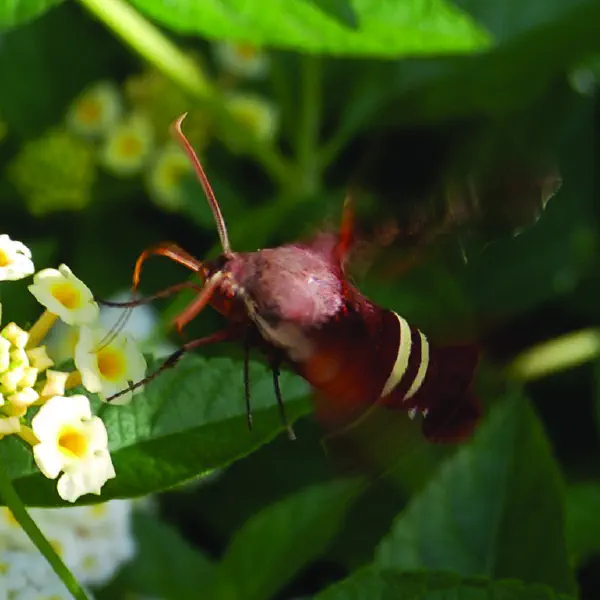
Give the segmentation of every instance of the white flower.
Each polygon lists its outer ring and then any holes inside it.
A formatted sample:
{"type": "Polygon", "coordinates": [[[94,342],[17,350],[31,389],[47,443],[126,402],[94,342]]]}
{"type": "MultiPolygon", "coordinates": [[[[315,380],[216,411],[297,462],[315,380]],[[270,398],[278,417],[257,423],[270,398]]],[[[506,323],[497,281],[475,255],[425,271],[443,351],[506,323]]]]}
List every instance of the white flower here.
{"type": "Polygon", "coordinates": [[[29,338],[29,334],[13,322],[11,322],[4,327],[1,333],[2,337],[10,342],[14,347],[21,349],[25,348],[29,338]]]}
{"type": "Polygon", "coordinates": [[[89,401],[84,395],[75,395],[70,397],[56,396],[46,402],[32,420],[32,429],[39,442],[33,448],[35,462],[45,476],[53,480],[63,471],[58,483],[58,494],[65,500],[73,502],[82,495],[88,493],[100,494],[101,488],[108,479],[115,477],[115,473],[107,446],[108,441],[106,429],[101,419],[92,415],[89,401]]]}
{"type": "Polygon", "coordinates": [[[232,94],[227,98],[225,106],[232,116],[256,138],[262,141],[267,141],[273,139],[277,130],[278,121],[277,112],[274,106],[269,101],[259,96],[245,93],[243,94],[232,94]]]}
{"type": "Polygon", "coordinates": [[[12,394],[7,396],[7,399],[17,410],[29,407],[35,402],[36,402],[39,397],[38,393],[30,387],[24,389],[12,394]]]}
{"type": "Polygon", "coordinates": [[[58,269],[45,269],[37,273],[34,277],[34,283],[28,288],[40,303],[47,308],[49,312],[56,315],[67,324],[85,324],[96,320],[99,314],[99,309],[89,288],[79,279],[73,273],[66,265],[62,264],[58,269]]]}
{"type": "Polygon", "coordinates": [[[27,355],[29,359],[31,365],[39,371],[37,372],[42,372],[54,365],[54,361],[49,357],[47,353],[46,346],[41,346],[34,348],[27,350],[27,355]]]}
{"type": "Polygon", "coordinates": [[[0,236],[0,281],[5,280],[18,280],[31,275],[34,271],[34,265],[31,259],[31,251],[21,242],[11,240],[8,235],[4,234],[0,236]]]}
{"type": "Polygon", "coordinates": [[[5,371],[9,369],[10,363],[10,352],[12,345],[9,340],[1,336],[0,337],[0,373],[4,373],[5,371]]]}
{"type": "MultiPolygon", "coordinates": [[[[90,392],[99,394],[100,398],[104,399],[129,387],[130,382],[137,382],[145,377],[147,362],[131,337],[121,332],[115,335],[113,339],[107,338],[108,332],[100,328],[81,327],[79,341],[75,350],[75,365],[81,374],[84,387],[90,392]]],[[[113,404],[125,404],[131,401],[132,395],[142,390],[141,386],[132,392],[128,391],[114,400],[113,404]]]]}
{"type": "MultiPolygon", "coordinates": [[[[68,508],[33,508],[29,510],[30,515],[68,567],[82,584],[100,585],[108,582],[122,565],[133,558],[136,549],[133,535],[131,518],[133,502],[129,500],[113,500],[108,502],[89,506],[76,506],[68,508]]],[[[33,556],[39,553],[22,529],[9,509],[0,508],[0,548],[10,551],[27,551],[33,556]]],[[[0,581],[4,582],[2,575],[7,573],[0,564],[0,581]]],[[[2,587],[0,583],[0,600],[2,600],[2,587]]],[[[34,573],[30,576],[38,580],[34,573]]],[[[3,556],[0,552],[0,563],[3,556]]]]}
{"type": "MultiPolygon", "coordinates": [[[[30,508],[30,515],[68,567],[81,583],[88,585],[101,585],[110,581],[121,566],[133,558],[136,548],[131,519],[133,502],[129,500],[114,500],[90,506],[76,506],[68,508],[30,508]]],[[[32,558],[39,554],[10,511],[5,508],[0,508],[0,547],[8,551],[25,551],[31,553],[32,558]]],[[[2,584],[6,581],[1,576],[9,571],[0,564],[0,598],[2,600],[2,584]]],[[[33,572],[29,577],[39,581],[33,572]]],[[[0,563],[3,559],[0,551],[0,563]]]]}
{"type": "Polygon", "coordinates": [[[21,366],[12,368],[4,373],[0,378],[0,386],[4,394],[16,393],[20,382],[25,375],[25,368],[21,366]]]}
{"type": "Polygon", "coordinates": [[[215,56],[221,67],[228,72],[239,77],[252,78],[258,78],[263,76],[267,73],[269,65],[269,60],[267,54],[260,48],[247,43],[218,42],[215,46],[215,56]]]}
{"type": "Polygon", "coordinates": [[[26,352],[23,348],[15,348],[10,351],[10,362],[11,366],[18,366],[29,367],[29,361],[28,356],[26,352]]]}
{"type": "Polygon", "coordinates": [[[147,178],[147,186],[151,199],[159,206],[167,210],[174,211],[180,210],[184,205],[184,195],[182,185],[185,178],[193,173],[193,168],[187,156],[183,150],[174,144],[169,143],[158,153],[149,171],[147,178]]]}
{"type": "Polygon", "coordinates": [[[122,564],[132,559],[135,553],[135,544],[132,536],[121,534],[113,537],[105,536],[97,536],[85,539],[80,539],[78,544],[80,555],[78,562],[73,569],[74,574],[80,580],[93,585],[100,585],[110,581],[122,564]]]}
{"type": "Polygon", "coordinates": [[[154,135],[153,126],[150,120],[141,114],[134,114],[114,127],[108,134],[100,151],[100,162],[111,173],[121,176],[129,176],[140,172],[147,162],[154,147],[154,135]]]}
{"type": "Polygon", "coordinates": [[[0,417],[0,437],[11,434],[19,432],[21,428],[21,424],[18,417],[0,417]]]}
{"type": "Polygon", "coordinates": [[[56,371],[48,369],[46,372],[46,380],[43,386],[39,392],[40,396],[44,397],[61,396],[65,395],[65,386],[70,373],[56,371]]]}
{"type": "Polygon", "coordinates": [[[71,130],[81,135],[103,135],[117,123],[122,113],[122,103],[120,91],[114,82],[102,81],[94,84],[82,92],[69,107],[66,117],[66,123],[71,130]]]}
{"type": "Polygon", "coordinates": [[[20,388],[30,388],[34,386],[37,380],[38,373],[38,369],[33,367],[27,366],[24,369],[24,377],[20,380],[19,385],[20,388]]]}
{"type": "Polygon", "coordinates": [[[72,600],[72,596],[44,557],[38,552],[10,549],[0,553],[0,573],[2,577],[2,588],[0,588],[0,599],[2,593],[7,594],[3,597],[12,600],[72,600]]]}

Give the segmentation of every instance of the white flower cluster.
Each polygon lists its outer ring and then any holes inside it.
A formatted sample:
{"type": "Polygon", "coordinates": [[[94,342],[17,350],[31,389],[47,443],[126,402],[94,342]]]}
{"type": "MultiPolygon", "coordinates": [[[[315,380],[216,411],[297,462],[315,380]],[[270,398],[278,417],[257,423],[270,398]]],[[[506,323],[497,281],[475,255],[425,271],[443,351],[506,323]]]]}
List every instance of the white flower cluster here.
{"type": "MultiPolygon", "coordinates": [[[[29,290],[46,310],[28,332],[11,322],[0,331],[0,438],[14,433],[31,445],[36,465],[47,478],[58,479],[57,491],[64,500],[73,502],[86,493],[99,494],[106,481],[116,476],[108,449],[108,435],[102,420],[92,414],[89,398],[81,394],[68,396],[65,391],[80,383],[90,392],[95,393],[102,399],[128,388],[130,381],[139,381],[145,376],[146,362],[132,339],[122,332],[110,333],[100,325],[99,308],[87,286],[65,264],[56,269],[45,269],[35,274],[29,290]],[[77,340],[73,356],[77,370],[72,373],[51,370],[54,363],[40,343],[58,319],[77,329],[77,340]],[[39,407],[32,419],[28,414],[30,407],[39,407]]],[[[4,264],[0,268],[0,278],[13,280],[29,276],[34,271],[30,252],[22,243],[13,241],[7,236],[0,236],[0,256],[4,264]]],[[[115,403],[122,404],[131,400],[133,392],[126,392],[115,403]]]]}
{"type": "Polygon", "coordinates": [[[111,82],[100,81],[85,89],[74,101],[67,112],[66,123],[70,130],[79,135],[96,140],[98,144],[98,162],[108,172],[120,178],[132,177],[143,174],[148,185],[151,198],[168,211],[181,209],[181,188],[182,179],[193,171],[183,152],[178,149],[174,151],[171,144],[158,148],[156,127],[146,111],[136,109],[126,110],[123,94],[117,85],[111,82]]]}
{"type": "Polygon", "coordinates": [[[269,72],[269,57],[261,48],[251,44],[245,43],[237,43],[224,41],[216,43],[214,47],[215,57],[219,65],[226,72],[241,78],[252,79],[256,79],[264,77],[269,72]]]}
{"type": "MultiPolygon", "coordinates": [[[[29,513],[66,565],[81,584],[94,586],[108,583],[123,564],[131,560],[135,553],[135,545],[131,524],[132,502],[127,500],[114,500],[103,504],[63,509],[30,509],[29,513]]],[[[29,598],[55,600],[71,598],[61,581],[22,530],[8,508],[0,508],[0,600],[13,600],[29,598]]]]}
{"type": "MultiPolygon", "coordinates": [[[[97,81],[81,91],[68,108],[65,121],[68,132],[93,145],[96,161],[105,171],[119,178],[142,177],[150,198],[159,207],[172,213],[186,210],[186,180],[193,177],[194,171],[186,154],[177,144],[164,139],[168,125],[189,108],[189,98],[157,71],[147,71],[130,78],[123,87],[112,81],[97,81]]],[[[212,81],[209,73],[204,73],[200,61],[191,54],[190,59],[215,91],[222,94],[222,104],[235,128],[235,134],[220,132],[237,152],[245,148],[244,141],[272,143],[279,128],[279,112],[276,105],[264,96],[239,89],[245,81],[264,78],[270,70],[270,57],[264,49],[249,43],[224,41],[214,44],[213,49],[218,72],[212,81]]],[[[197,106],[187,120],[188,136],[199,152],[205,148],[218,128],[214,127],[216,115],[197,106]]]]}
{"type": "MultiPolygon", "coordinates": [[[[276,106],[266,98],[255,93],[228,89],[225,98],[224,106],[233,118],[247,134],[259,141],[266,142],[272,141],[278,130],[278,112],[276,106]]],[[[256,79],[263,78],[269,71],[270,63],[268,54],[261,48],[251,44],[223,41],[215,44],[214,48],[215,60],[224,73],[242,79],[256,79]]]]}

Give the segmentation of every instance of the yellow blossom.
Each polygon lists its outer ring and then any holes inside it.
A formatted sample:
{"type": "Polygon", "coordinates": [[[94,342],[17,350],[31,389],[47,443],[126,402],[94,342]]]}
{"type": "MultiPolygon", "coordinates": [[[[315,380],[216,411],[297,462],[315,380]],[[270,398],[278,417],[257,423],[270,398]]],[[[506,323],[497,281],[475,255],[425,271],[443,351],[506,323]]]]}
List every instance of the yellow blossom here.
{"type": "Polygon", "coordinates": [[[66,117],[67,126],[73,131],[81,135],[90,135],[94,136],[103,135],[117,123],[121,116],[123,108],[121,94],[116,84],[111,81],[101,81],[95,83],[84,90],[74,101],[69,108],[66,117]]]}
{"type": "Polygon", "coordinates": [[[151,167],[147,179],[148,190],[151,198],[158,206],[170,211],[180,210],[184,205],[184,198],[183,183],[186,177],[190,177],[193,173],[193,169],[188,157],[177,145],[171,143],[166,145],[158,154],[151,167]]]}
{"type": "Polygon", "coordinates": [[[38,347],[27,350],[27,355],[29,359],[31,365],[36,368],[38,372],[42,372],[54,365],[54,361],[48,356],[47,351],[45,346],[38,346],[38,347]]]}
{"type": "Polygon", "coordinates": [[[28,288],[40,303],[47,308],[49,312],[56,315],[67,324],[85,324],[96,320],[99,314],[99,309],[90,290],[81,280],[77,278],[67,266],[63,264],[57,269],[45,269],[37,273],[34,277],[34,283],[28,288]]]}
{"type": "Polygon", "coordinates": [[[65,387],[70,374],[64,372],[56,371],[48,369],[46,372],[46,380],[43,386],[39,391],[39,394],[42,398],[56,396],[62,396],[65,392],[65,387]]]}
{"type": "Polygon", "coordinates": [[[21,242],[12,240],[8,235],[2,234],[0,237],[0,281],[5,280],[16,280],[21,279],[30,275],[34,272],[34,265],[31,259],[31,251],[21,242]]]}
{"type": "Polygon", "coordinates": [[[130,176],[139,173],[148,161],[154,148],[154,132],[152,123],[142,114],[133,114],[110,130],[100,151],[100,162],[110,173],[120,176],[130,176]]]}
{"type": "Polygon", "coordinates": [[[101,488],[108,479],[115,477],[115,473],[107,447],[108,441],[106,429],[101,419],[92,415],[89,401],[83,394],[68,397],[56,396],[50,399],[42,406],[32,421],[32,430],[39,442],[33,448],[35,462],[46,477],[55,480],[62,471],[57,487],[59,495],[65,500],[73,502],[82,495],[89,493],[100,494],[101,488]]]}
{"type": "Polygon", "coordinates": [[[251,94],[232,94],[226,99],[225,107],[238,123],[242,131],[238,132],[234,132],[236,137],[240,137],[243,132],[260,141],[270,141],[275,137],[278,122],[277,111],[274,105],[267,100],[257,95],[251,94]]]}
{"type": "MultiPolygon", "coordinates": [[[[129,335],[122,333],[117,334],[110,341],[106,342],[106,330],[99,328],[81,327],[80,336],[75,352],[75,363],[78,370],[81,374],[83,386],[92,393],[98,393],[101,399],[105,399],[128,388],[131,381],[136,382],[144,378],[146,370],[146,361],[134,341],[129,335]]],[[[139,387],[134,392],[128,391],[114,400],[112,404],[125,404],[131,401],[132,395],[141,391],[143,387],[139,387]]]]}
{"type": "Polygon", "coordinates": [[[27,345],[29,334],[13,322],[11,322],[2,329],[0,335],[7,340],[14,346],[17,348],[23,348],[27,345]]]}
{"type": "Polygon", "coordinates": [[[251,79],[263,77],[268,72],[269,64],[268,55],[260,48],[249,43],[231,42],[224,41],[215,44],[215,56],[220,66],[226,71],[236,76],[251,79]]]}

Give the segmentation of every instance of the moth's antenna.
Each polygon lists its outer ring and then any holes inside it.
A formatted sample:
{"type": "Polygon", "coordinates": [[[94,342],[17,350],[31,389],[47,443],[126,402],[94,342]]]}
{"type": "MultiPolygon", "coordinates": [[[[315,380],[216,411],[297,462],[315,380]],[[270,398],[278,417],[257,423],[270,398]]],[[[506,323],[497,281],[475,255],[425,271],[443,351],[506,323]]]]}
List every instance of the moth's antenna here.
{"type": "Polygon", "coordinates": [[[176,120],[172,126],[174,135],[190,159],[196,174],[202,186],[213,214],[222,246],[224,255],[231,256],[232,252],[228,236],[226,225],[219,206],[211,186],[202,166],[197,156],[195,151],[182,131],[181,125],[188,113],[185,113],[176,120]]]}

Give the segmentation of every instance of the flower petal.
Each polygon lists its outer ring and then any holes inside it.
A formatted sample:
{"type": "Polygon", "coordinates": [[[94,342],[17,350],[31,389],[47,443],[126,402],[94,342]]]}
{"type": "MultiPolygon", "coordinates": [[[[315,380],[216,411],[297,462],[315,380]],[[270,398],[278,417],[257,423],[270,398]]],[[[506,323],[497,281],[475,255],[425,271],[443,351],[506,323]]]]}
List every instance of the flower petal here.
{"type": "Polygon", "coordinates": [[[81,280],[77,278],[67,266],[63,264],[57,269],[45,269],[37,273],[34,277],[34,283],[28,288],[35,298],[52,313],[59,316],[61,320],[70,325],[79,325],[89,323],[96,320],[99,315],[99,309],[90,290],[81,280]]]}
{"type": "Polygon", "coordinates": [[[45,477],[51,479],[55,479],[63,468],[64,462],[63,457],[59,451],[58,448],[49,444],[40,443],[34,446],[33,449],[34,459],[38,467],[45,477]]]}

